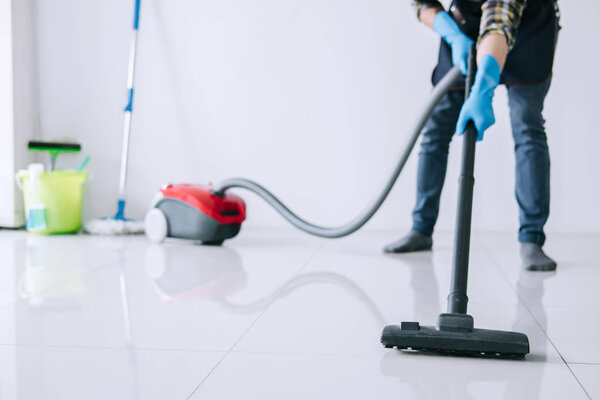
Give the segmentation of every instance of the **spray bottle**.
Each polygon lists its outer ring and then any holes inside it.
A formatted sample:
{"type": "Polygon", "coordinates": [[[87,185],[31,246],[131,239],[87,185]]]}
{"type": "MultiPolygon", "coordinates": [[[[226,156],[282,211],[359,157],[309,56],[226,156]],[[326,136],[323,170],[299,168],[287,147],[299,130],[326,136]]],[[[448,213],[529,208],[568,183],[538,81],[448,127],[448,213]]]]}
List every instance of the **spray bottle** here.
{"type": "Polygon", "coordinates": [[[46,207],[42,200],[41,184],[40,179],[41,174],[44,172],[44,168],[43,164],[30,164],[28,168],[29,177],[28,188],[28,205],[26,227],[29,230],[42,230],[46,228],[46,207]]]}

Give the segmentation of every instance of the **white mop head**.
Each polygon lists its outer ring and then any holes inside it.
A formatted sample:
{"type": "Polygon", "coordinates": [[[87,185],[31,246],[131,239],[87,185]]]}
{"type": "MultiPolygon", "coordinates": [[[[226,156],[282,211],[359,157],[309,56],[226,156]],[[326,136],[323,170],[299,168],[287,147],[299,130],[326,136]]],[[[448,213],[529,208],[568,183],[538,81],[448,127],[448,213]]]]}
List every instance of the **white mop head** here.
{"type": "Polygon", "coordinates": [[[117,219],[113,218],[106,218],[102,219],[89,220],[84,226],[84,230],[86,233],[98,235],[116,235],[139,234],[144,233],[144,222],[142,221],[117,219]]]}

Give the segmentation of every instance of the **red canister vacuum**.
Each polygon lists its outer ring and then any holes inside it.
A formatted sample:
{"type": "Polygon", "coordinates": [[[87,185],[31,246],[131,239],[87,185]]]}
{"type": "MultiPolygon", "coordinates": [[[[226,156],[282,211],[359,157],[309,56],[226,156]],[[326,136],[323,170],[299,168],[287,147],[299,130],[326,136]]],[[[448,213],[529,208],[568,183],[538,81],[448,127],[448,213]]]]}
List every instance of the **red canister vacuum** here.
{"type": "Polygon", "coordinates": [[[161,242],[167,237],[182,238],[202,241],[206,245],[220,245],[227,239],[235,237],[240,232],[241,224],[246,219],[246,205],[242,198],[229,192],[223,196],[213,195],[211,185],[177,184],[162,187],[154,205],[147,214],[145,220],[145,231],[148,238],[155,242],[161,242]]]}

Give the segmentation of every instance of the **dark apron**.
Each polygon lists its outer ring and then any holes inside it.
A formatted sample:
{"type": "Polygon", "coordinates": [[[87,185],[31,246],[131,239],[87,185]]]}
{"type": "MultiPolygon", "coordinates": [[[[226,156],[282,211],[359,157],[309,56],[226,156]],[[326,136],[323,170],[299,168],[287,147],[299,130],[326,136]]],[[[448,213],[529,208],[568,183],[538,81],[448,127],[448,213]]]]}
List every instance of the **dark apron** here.
{"type": "MultiPolygon", "coordinates": [[[[501,84],[511,85],[541,83],[551,76],[557,38],[559,29],[559,13],[556,0],[528,0],[517,32],[515,44],[509,53],[501,77],[501,84]]],[[[478,39],[481,14],[481,8],[484,1],[453,0],[449,12],[458,24],[462,31],[474,41],[478,39]]],[[[436,85],[452,67],[451,47],[442,39],[440,46],[438,64],[432,73],[432,82],[436,85]]],[[[452,89],[464,89],[464,78],[455,85],[452,89]]]]}

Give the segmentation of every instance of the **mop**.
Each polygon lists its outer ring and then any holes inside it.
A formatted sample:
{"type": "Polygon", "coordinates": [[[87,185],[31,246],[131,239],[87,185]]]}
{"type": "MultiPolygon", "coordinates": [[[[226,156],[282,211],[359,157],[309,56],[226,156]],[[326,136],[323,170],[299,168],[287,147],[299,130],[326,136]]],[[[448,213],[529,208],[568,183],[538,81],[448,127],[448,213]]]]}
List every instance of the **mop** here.
{"type": "Polygon", "coordinates": [[[128,93],[128,100],[125,110],[123,140],[120,172],[119,195],[117,207],[117,212],[115,216],[92,220],[87,222],[84,226],[84,231],[91,234],[106,235],[112,235],[135,234],[144,232],[144,226],[143,222],[129,219],[125,217],[125,192],[128,162],[128,155],[129,141],[131,130],[131,121],[132,117],[134,92],[133,85],[134,81],[137,43],[141,0],[135,0],[135,5],[133,30],[130,47],[127,85],[128,93]]]}

